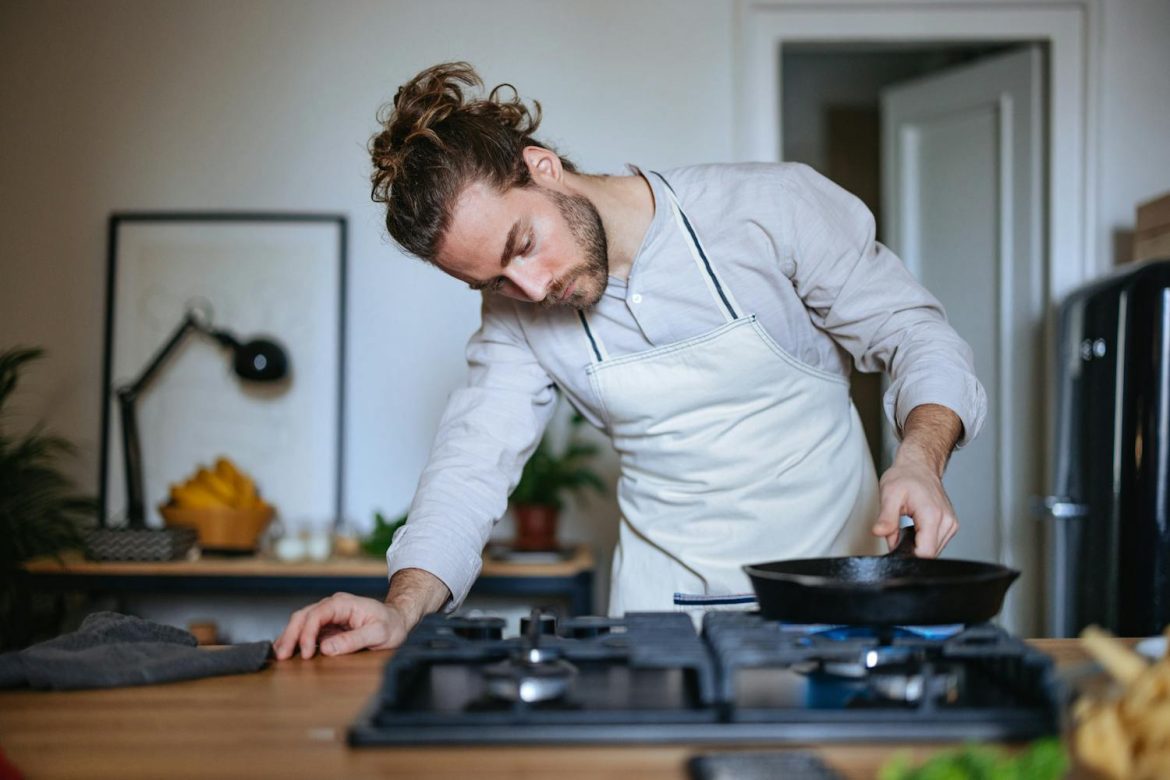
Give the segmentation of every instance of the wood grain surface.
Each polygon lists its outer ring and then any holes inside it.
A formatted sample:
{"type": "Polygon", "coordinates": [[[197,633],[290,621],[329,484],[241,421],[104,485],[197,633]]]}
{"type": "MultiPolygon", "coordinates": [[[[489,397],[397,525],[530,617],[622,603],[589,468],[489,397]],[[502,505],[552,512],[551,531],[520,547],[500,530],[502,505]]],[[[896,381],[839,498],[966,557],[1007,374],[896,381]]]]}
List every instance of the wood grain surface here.
{"type": "MultiPolygon", "coordinates": [[[[345,743],[345,729],[377,689],[383,667],[393,651],[380,651],[335,658],[295,659],[274,663],[259,673],[153,686],[63,693],[22,691],[0,693],[0,748],[27,779],[46,778],[364,778],[385,777],[450,779],[519,778],[605,778],[609,780],[679,780],[686,777],[685,760],[699,751],[730,749],[726,746],[666,746],[350,748],[345,743]]],[[[893,753],[904,749],[920,760],[948,745],[850,744],[812,747],[848,778],[870,778],[893,753]]],[[[1065,665],[1085,660],[1076,640],[1035,640],[1035,644],[1065,665]]],[[[769,746],[751,745],[749,750],[768,750],[769,746]]]]}

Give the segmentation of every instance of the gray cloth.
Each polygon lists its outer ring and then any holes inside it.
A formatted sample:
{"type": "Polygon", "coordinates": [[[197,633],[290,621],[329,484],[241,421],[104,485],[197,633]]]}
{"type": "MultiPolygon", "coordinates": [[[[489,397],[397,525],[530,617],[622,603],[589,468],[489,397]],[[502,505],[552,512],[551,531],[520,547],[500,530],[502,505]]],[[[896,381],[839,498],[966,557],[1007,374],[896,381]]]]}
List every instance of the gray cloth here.
{"type": "Polygon", "coordinates": [[[97,612],[86,617],[78,631],[65,634],[21,650],[0,655],[0,688],[27,687],[58,690],[101,688],[153,684],[221,675],[259,671],[271,653],[272,645],[266,641],[235,645],[219,649],[200,649],[194,635],[180,629],[113,612],[97,612]]]}

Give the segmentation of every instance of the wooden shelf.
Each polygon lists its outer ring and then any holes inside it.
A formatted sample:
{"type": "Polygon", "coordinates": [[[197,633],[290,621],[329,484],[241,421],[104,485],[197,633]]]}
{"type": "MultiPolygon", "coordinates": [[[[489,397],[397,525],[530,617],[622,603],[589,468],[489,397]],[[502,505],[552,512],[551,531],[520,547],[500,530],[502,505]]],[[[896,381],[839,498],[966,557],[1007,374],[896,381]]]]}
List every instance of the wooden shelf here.
{"type": "MultiPolygon", "coordinates": [[[[203,556],[198,559],[157,562],[89,561],[78,553],[72,553],[59,560],[51,557],[34,559],[24,565],[25,571],[38,574],[123,575],[187,577],[330,577],[341,576],[386,578],[386,559],[370,557],[348,558],[331,558],[325,561],[282,562],[274,558],[255,556],[203,556]]],[[[497,561],[485,556],[480,577],[560,577],[571,576],[594,569],[594,558],[588,547],[581,545],[574,548],[571,557],[561,562],[526,563],[497,561]]]]}
{"type": "MultiPolygon", "coordinates": [[[[387,567],[384,558],[337,558],[319,562],[284,563],[275,559],[251,556],[231,557],[204,556],[198,559],[163,562],[128,562],[90,561],[77,554],[61,558],[40,558],[24,564],[23,573],[33,587],[41,590],[132,593],[249,593],[321,595],[342,591],[382,598],[387,588],[387,567]]],[[[593,614],[594,557],[588,546],[578,545],[567,560],[549,563],[527,563],[498,561],[485,557],[481,574],[472,590],[473,594],[568,599],[571,614],[593,614]]]]}

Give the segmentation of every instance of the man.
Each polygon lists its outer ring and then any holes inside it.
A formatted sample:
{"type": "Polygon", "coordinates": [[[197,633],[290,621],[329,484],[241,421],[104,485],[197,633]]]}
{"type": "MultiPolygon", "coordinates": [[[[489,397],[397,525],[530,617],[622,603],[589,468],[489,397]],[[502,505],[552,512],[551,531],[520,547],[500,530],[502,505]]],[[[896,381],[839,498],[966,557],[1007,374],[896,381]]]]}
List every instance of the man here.
{"type": "Polygon", "coordinates": [[[498,87],[484,100],[464,94],[483,83],[465,62],[427,69],[401,88],[371,145],[374,199],[387,205],[387,231],[406,249],[483,293],[482,326],[469,342],[469,384],[451,396],[406,524],[387,552],[391,585],[384,603],[341,593],[295,613],[276,643],[277,656],[333,654],[397,646],[423,614],[459,606],[479,572],[481,551],[552,411],[558,387],[583,415],[611,437],[621,460],[619,542],[614,557],[610,612],[741,607],[751,594],[742,563],[851,551],[857,529],[895,541],[901,515],[914,518],[918,556],[935,557],[959,527],[940,480],[950,452],[976,434],[987,407],[967,346],[947,324],[938,303],[874,237],[873,218],[860,201],[801,165],[710,165],[613,177],[586,175],[532,136],[541,118],[498,87]],[[891,374],[885,409],[902,437],[894,462],[878,484],[846,381],[852,365],[891,374]]]}

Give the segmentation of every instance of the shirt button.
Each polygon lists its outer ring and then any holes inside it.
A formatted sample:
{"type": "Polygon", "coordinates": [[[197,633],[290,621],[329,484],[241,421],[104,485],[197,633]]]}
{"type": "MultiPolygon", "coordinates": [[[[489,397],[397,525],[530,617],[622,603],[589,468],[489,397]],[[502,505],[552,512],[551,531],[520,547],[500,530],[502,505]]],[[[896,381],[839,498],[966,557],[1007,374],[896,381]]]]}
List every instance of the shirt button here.
{"type": "Polygon", "coordinates": [[[642,302],[642,295],[636,293],[631,296],[631,300],[633,304],[638,304],[642,302]]]}

